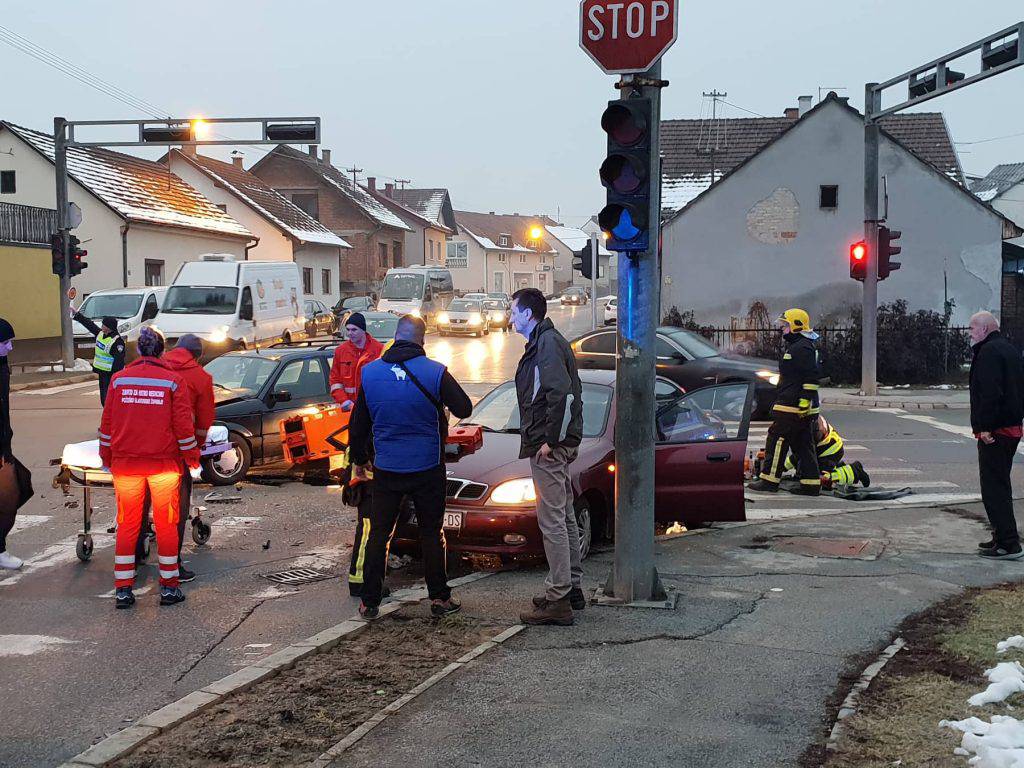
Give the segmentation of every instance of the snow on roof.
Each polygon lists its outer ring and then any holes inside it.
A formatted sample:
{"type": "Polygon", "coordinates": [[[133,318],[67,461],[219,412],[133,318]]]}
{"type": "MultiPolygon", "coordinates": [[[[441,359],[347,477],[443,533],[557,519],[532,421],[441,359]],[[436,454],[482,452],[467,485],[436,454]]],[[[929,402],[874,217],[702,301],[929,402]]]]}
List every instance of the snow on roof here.
{"type": "Polygon", "coordinates": [[[1000,196],[1017,185],[1024,182],[1024,163],[999,164],[984,177],[971,182],[971,189],[978,198],[984,201],[990,201],[1000,196]]]}
{"type": "MultiPolygon", "coordinates": [[[[572,251],[577,252],[581,251],[587,244],[590,239],[590,235],[581,229],[571,227],[547,225],[545,228],[552,236],[561,242],[572,251]]],[[[604,247],[603,242],[599,242],[599,254],[611,256],[611,252],[604,247]]]]}
{"type": "Polygon", "coordinates": [[[444,225],[443,216],[443,210],[445,201],[448,196],[448,192],[445,188],[423,189],[394,189],[392,193],[392,199],[431,221],[444,225]]]}
{"type": "Polygon", "coordinates": [[[464,229],[485,248],[497,250],[523,252],[552,252],[551,248],[543,250],[529,247],[529,229],[535,226],[555,225],[555,222],[546,216],[522,216],[518,214],[497,214],[460,211],[454,211],[460,231],[464,229]],[[503,233],[511,238],[509,247],[497,245],[503,233]]]}
{"type": "MultiPolygon", "coordinates": [[[[174,174],[163,164],[102,148],[72,147],[67,150],[68,175],[125,219],[149,224],[175,226],[249,238],[254,237],[247,229],[174,174]]],[[[54,158],[54,139],[50,135],[6,122],[1,123],[52,162],[54,158]]]]}

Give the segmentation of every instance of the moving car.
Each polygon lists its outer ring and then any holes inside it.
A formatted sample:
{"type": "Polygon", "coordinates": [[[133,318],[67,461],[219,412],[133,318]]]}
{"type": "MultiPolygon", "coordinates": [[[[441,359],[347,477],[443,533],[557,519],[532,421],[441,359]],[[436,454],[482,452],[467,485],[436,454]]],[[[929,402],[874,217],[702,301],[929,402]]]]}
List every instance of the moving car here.
{"type": "MultiPolygon", "coordinates": [[[[167,292],[167,287],[127,288],[103,290],[92,292],[82,304],[79,311],[99,325],[103,317],[110,316],[118,319],[118,332],[128,342],[136,341],[139,327],[144,323],[157,317],[162,303],[167,292]]],[[[91,358],[95,349],[95,338],[82,324],[72,322],[76,357],[91,358]]]]}
{"type": "MultiPolygon", "coordinates": [[[[688,393],[661,376],[656,383],[655,512],[657,521],[668,524],[679,522],[689,526],[716,521],[744,521],[743,474],[752,387],[748,381],[714,385],[688,393]],[[738,419],[732,418],[730,405],[738,398],[747,405],[738,419]]],[[[444,527],[449,548],[459,552],[492,554],[507,558],[543,555],[543,547],[535,513],[536,491],[532,480],[529,459],[519,459],[519,411],[514,381],[507,381],[485,395],[462,425],[477,424],[485,430],[482,448],[447,464],[447,499],[444,527]]],[[[612,536],[614,529],[614,429],[616,408],[614,371],[582,371],[583,437],[578,457],[570,466],[575,512],[581,535],[581,550],[585,557],[594,541],[612,536]]],[[[417,540],[414,509],[411,517],[398,526],[396,545],[405,550],[417,540]]]]}
{"type": "Polygon", "coordinates": [[[462,295],[460,298],[473,299],[471,300],[481,301],[489,297],[487,294],[482,292],[470,292],[462,295]]]}
{"type": "Polygon", "coordinates": [[[283,460],[279,426],[281,420],[299,413],[310,406],[333,403],[329,390],[328,379],[336,342],[297,346],[279,346],[256,350],[229,352],[207,363],[205,369],[213,378],[216,407],[214,424],[226,426],[233,449],[213,459],[202,459],[203,479],[215,485],[230,485],[244,478],[250,467],[283,460]]]}
{"type": "MultiPolygon", "coordinates": [[[[656,363],[658,374],[675,382],[688,392],[712,384],[732,382],[752,382],[755,386],[753,418],[757,420],[768,418],[770,409],[775,400],[778,377],[777,364],[763,359],[725,356],[713,344],[697,334],[680,328],[664,326],[657,328],[656,363]]],[[[604,328],[583,335],[571,342],[579,369],[614,370],[616,357],[616,330],[604,328]]],[[[733,407],[736,413],[741,406],[738,401],[733,407]]]]}
{"type": "Polygon", "coordinates": [[[367,326],[367,331],[372,337],[381,342],[385,343],[394,339],[395,333],[399,320],[399,316],[386,312],[365,312],[363,313],[367,326]]]}
{"type": "Polygon", "coordinates": [[[510,303],[499,299],[485,299],[481,302],[483,313],[487,321],[488,328],[497,328],[508,332],[511,319],[511,307],[510,303]]]}
{"type": "Polygon", "coordinates": [[[321,302],[316,300],[305,300],[304,308],[306,320],[305,325],[305,331],[308,336],[320,336],[333,334],[339,326],[339,320],[329,308],[321,302]]]}
{"type": "Polygon", "coordinates": [[[570,286],[563,291],[560,297],[560,301],[561,305],[586,305],[589,300],[588,294],[584,288],[579,286],[570,286]]]}
{"type": "Polygon", "coordinates": [[[503,292],[490,292],[485,295],[489,298],[494,299],[498,299],[503,300],[511,306],[511,297],[509,293],[503,292]]]}
{"type": "Polygon", "coordinates": [[[604,321],[604,325],[617,324],[617,297],[611,297],[605,304],[603,312],[604,321]]]}
{"type": "Polygon", "coordinates": [[[343,299],[338,302],[333,309],[333,313],[339,319],[338,327],[343,328],[348,316],[353,312],[360,312],[364,313],[375,309],[375,300],[370,296],[356,296],[343,299]]]}
{"type": "Polygon", "coordinates": [[[446,310],[438,314],[436,324],[440,335],[444,336],[452,334],[470,334],[476,336],[481,336],[489,334],[489,327],[484,315],[483,302],[479,300],[460,298],[451,302],[446,310]]]}
{"type": "Polygon", "coordinates": [[[380,311],[387,311],[399,315],[412,314],[423,319],[429,325],[433,325],[437,317],[455,296],[454,284],[451,273],[447,268],[413,265],[413,266],[389,269],[385,275],[376,309],[380,311]]]}

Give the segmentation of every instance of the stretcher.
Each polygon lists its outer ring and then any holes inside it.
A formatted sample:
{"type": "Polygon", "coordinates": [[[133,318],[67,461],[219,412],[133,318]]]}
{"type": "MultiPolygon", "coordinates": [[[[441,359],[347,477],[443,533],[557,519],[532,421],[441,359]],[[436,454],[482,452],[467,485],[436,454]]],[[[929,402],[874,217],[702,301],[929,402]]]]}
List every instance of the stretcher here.
{"type": "MultiPolygon", "coordinates": [[[[98,439],[65,445],[60,459],[51,461],[61,467],[53,482],[53,487],[62,489],[65,496],[71,496],[71,485],[82,487],[82,503],[83,529],[78,535],[76,543],[76,556],[84,563],[91,558],[93,550],[92,523],[94,492],[113,492],[113,479],[108,468],[104,467],[100,458],[98,439]]],[[[202,458],[215,457],[234,449],[228,438],[227,427],[216,425],[209,430],[206,442],[200,452],[202,458]]],[[[203,521],[198,507],[193,505],[190,499],[192,537],[196,544],[203,545],[210,539],[211,526],[203,521]]],[[[201,469],[191,470],[194,479],[200,479],[201,469]]],[[[150,542],[147,536],[144,544],[147,556],[150,542]]],[[[68,501],[65,505],[69,507],[77,506],[77,502],[68,501]]]]}

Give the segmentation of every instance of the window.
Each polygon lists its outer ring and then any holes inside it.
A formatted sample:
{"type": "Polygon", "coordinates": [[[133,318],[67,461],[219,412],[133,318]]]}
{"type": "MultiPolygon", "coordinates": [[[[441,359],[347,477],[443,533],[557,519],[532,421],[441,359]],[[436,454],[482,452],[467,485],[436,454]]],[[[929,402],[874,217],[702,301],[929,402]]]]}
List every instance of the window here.
{"type": "Polygon", "coordinates": [[[673,359],[679,357],[679,351],[661,336],[656,336],[656,357],[660,359],[673,359]]]}
{"type": "MultiPolygon", "coordinates": [[[[249,286],[245,286],[243,290],[239,310],[239,319],[244,320],[254,320],[254,310],[251,290],[249,286]]],[[[177,288],[172,288],[171,291],[172,293],[177,288]]]]}
{"type": "Polygon", "coordinates": [[[310,296],[313,292],[313,269],[305,266],[302,270],[303,293],[310,296]]]}
{"type": "Polygon", "coordinates": [[[748,392],[748,383],[744,383],[728,384],[700,389],[659,410],[656,416],[656,441],[661,442],[680,443],[738,439],[746,439],[746,428],[742,423],[748,392]]]}
{"type": "Polygon", "coordinates": [[[298,360],[288,363],[283,369],[274,386],[275,391],[285,390],[291,393],[293,400],[327,395],[327,389],[322,362],[317,358],[310,358],[305,360],[298,360]]]}
{"type": "Polygon", "coordinates": [[[160,260],[156,260],[146,259],[144,263],[144,278],[146,286],[160,286],[164,285],[164,261],[160,260]]]}
{"type": "Polygon", "coordinates": [[[141,320],[144,321],[152,319],[156,317],[159,311],[159,306],[155,294],[150,294],[146,302],[141,320]]]}
{"type": "Polygon", "coordinates": [[[387,243],[379,243],[378,246],[379,251],[378,260],[379,267],[384,268],[388,268],[388,258],[387,243]]]}
{"type": "Polygon", "coordinates": [[[820,200],[819,205],[821,209],[838,209],[838,186],[834,185],[820,185],[820,200]]]}
{"type": "Polygon", "coordinates": [[[511,247],[511,236],[508,234],[500,234],[498,243],[499,247],[511,247]]]}
{"type": "Polygon", "coordinates": [[[222,212],[227,213],[227,205],[225,204],[215,204],[216,207],[222,211],[222,212]]]}
{"type": "Polygon", "coordinates": [[[0,194],[14,194],[16,191],[16,171],[0,171],[0,194]]]}
{"type": "Polygon", "coordinates": [[[506,262],[508,256],[504,253],[499,253],[498,257],[498,261],[502,263],[506,262]]]}
{"type": "Polygon", "coordinates": [[[526,254],[521,253],[519,256],[519,262],[522,263],[526,263],[526,254]]]}
{"type": "Polygon", "coordinates": [[[434,250],[435,246],[434,241],[431,240],[429,243],[429,260],[432,261],[434,260],[434,250]]]}
{"type": "MultiPolygon", "coordinates": [[[[478,424],[490,430],[519,432],[520,426],[520,412],[514,382],[506,382],[485,396],[475,407],[471,416],[464,421],[468,424],[478,424]]],[[[604,433],[607,424],[611,401],[614,393],[611,387],[588,383],[584,383],[581,390],[583,429],[583,437],[597,437],[604,433]]]]}
{"type": "Polygon", "coordinates": [[[309,215],[315,219],[319,219],[318,200],[318,194],[313,192],[292,193],[290,198],[292,203],[304,211],[309,215]]]}
{"type": "Polygon", "coordinates": [[[588,354],[602,354],[615,355],[616,334],[612,332],[606,333],[600,333],[583,340],[580,345],[580,352],[588,354]]]}
{"type": "Polygon", "coordinates": [[[322,285],[322,293],[326,295],[332,295],[331,269],[321,269],[322,285]]]}
{"type": "Polygon", "coordinates": [[[397,267],[402,266],[402,243],[399,241],[392,241],[392,256],[393,266],[397,267]]]}
{"type": "Polygon", "coordinates": [[[468,243],[464,242],[449,242],[447,245],[447,262],[446,264],[448,268],[468,268],[468,243]]]}

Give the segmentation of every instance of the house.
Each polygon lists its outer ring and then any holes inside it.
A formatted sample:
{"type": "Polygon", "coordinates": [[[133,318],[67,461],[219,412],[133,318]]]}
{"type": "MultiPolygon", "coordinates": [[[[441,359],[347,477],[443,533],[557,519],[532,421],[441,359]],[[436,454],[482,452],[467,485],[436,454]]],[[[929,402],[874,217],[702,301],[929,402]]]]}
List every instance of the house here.
{"type": "Polygon", "coordinates": [[[15,361],[52,360],[60,356],[60,282],[52,270],[50,237],[57,227],[57,210],[0,202],[0,264],[4,273],[0,283],[0,314],[13,325],[16,335],[15,349],[12,355],[15,361]]]}
{"type": "Polygon", "coordinates": [[[269,261],[294,261],[299,267],[304,295],[332,306],[340,299],[341,264],[346,254],[353,249],[350,244],[270,187],[260,178],[244,170],[242,157],[236,156],[228,163],[186,149],[172,149],[165,158],[171,171],[240,223],[256,237],[258,243],[249,250],[248,258],[269,261]]]}
{"type": "Polygon", "coordinates": [[[503,214],[454,211],[459,232],[448,242],[446,263],[452,274],[456,290],[463,292],[480,291],[511,292],[526,287],[538,288],[546,295],[554,293],[554,264],[557,251],[548,243],[545,226],[557,224],[546,216],[522,216],[517,213],[509,215],[503,214]]]}
{"type": "Polygon", "coordinates": [[[404,262],[394,266],[425,265],[443,266],[446,253],[446,241],[458,230],[448,190],[441,188],[415,189],[396,189],[395,183],[387,183],[383,190],[377,188],[376,177],[367,177],[367,191],[403,220],[411,231],[405,234],[404,262]]]}
{"type": "MultiPolygon", "coordinates": [[[[228,253],[241,260],[257,241],[250,231],[169,170],[167,165],[104,148],[68,148],[69,199],[82,210],[82,224],[73,231],[88,252],[88,268],[71,282],[81,296],[102,288],[169,284],[181,264],[205,253],[228,253]]],[[[0,120],[0,201],[53,209],[56,202],[53,136],[0,120]]]]}
{"type": "MultiPolygon", "coordinates": [[[[1024,347],[1024,237],[1020,237],[1003,243],[1003,261],[1001,323],[1004,332],[1019,346],[1024,347]]],[[[971,190],[983,201],[987,202],[995,209],[1011,220],[1019,227],[1024,228],[1024,163],[1000,164],[984,177],[971,180],[971,190]]]]}
{"type": "MultiPolygon", "coordinates": [[[[790,306],[804,306],[814,318],[843,316],[861,302],[862,286],[849,276],[849,246],[863,238],[863,117],[843,100],[831,94],[812,109],[809,98],[782,118],[722,120],[709,135],[705,120],[670,120],[663,123],[664,199],[662,307],[692,310],[703,323],[744,322],[752,301],[761,301],[775,315],[790,306]]],[[[955,301],[954,324],[965,324],[972,313],[984,309],[999,313],[1002,240],[1021,235],[1021,228],[969,192],[942,114],[910,113],[888,116],[881,121],[880,171],[888,193],[888,226],[901,232],[901,269],[879,284],[879,303],[906,297],[911,309],[943,310],[946,296],[955,301]]]]}
{"type": "Polygon", "coordinates": [[[341,276],[341,292],[346,295],[373,293],[377,291],[388,268],[404,262],[405,235],[412,230],[405,222],[350,177],[332,165],[330,150],[326,150],[320,155],[316,146],[310,146],[307,154],[286,145],[279,145],[253,165],[248,171],[352,245],[342,261],[341,276]]]}
{"type": "MultiPolygon", "coordinates": [[[[578,271],[573,269],[574,260],[590,239],[591,234],[582,229],[557,225],[549,225],[545,227],[550,236],[548,241],[558,254],[555,259],[555,291],[560,292],[570,285],[590,286],[591,282],[578,271]]],[[[604,248],[604,235],[598,227],[596,234],[598,239],[598,276],[597,283],[599,295],[613,294],[617,289],[617,255],[604,248]]]]}

